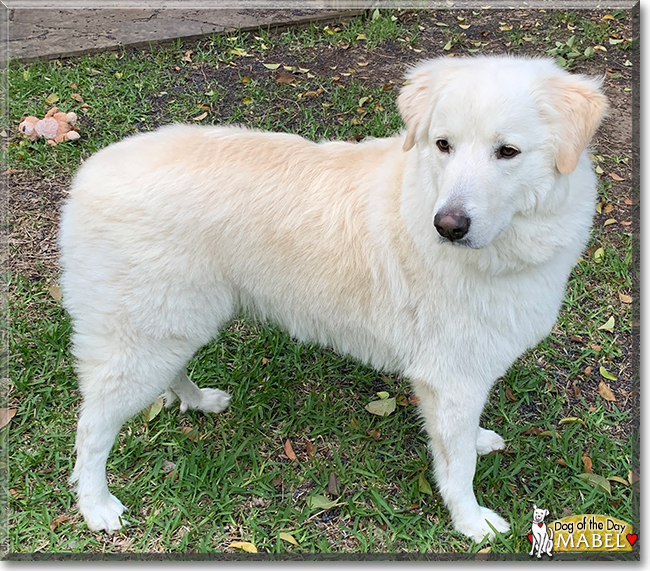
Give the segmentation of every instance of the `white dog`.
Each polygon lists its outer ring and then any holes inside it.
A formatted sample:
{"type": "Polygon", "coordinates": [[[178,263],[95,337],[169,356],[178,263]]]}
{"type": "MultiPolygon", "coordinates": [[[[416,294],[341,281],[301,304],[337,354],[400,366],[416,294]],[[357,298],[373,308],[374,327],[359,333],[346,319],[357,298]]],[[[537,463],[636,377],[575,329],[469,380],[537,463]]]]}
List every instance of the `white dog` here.
{"type": "Polygon", "coordinates": [[[77,461],[71,480],[77,482],[78,506],[92,531],[120,529],[124,506],[108,490],[105,473],[106,459],[122,424],[168,389],[180,399],[182,407],[217,413],[228,407],[229,395],[217,389],[198,388],[183,372],[192,355],[242,310],[255,317],[272,320],[300,340],[316,341],[385,371],[411,379],[427,430],[439,490],[457,530],[478,541],[497,530],[505,533],[510,525],[493,511],[478,504],[472,487],[477,455],[505,447],[501,436],[479,427],[479,418],[492,385],[526,349],[533,347],[551,330],[561,305],[568,275],[587,242],[596,198],[596,182],[586,150],[607,106],[598,81],[564,72],[548,60],[499,57],[428,60],[411,69],[397,103],[407,126],[405,135],[356,143],[307,141],[298,136],[227,127],[170,126],[114,144],[91,157],[76,175],[63,215],[60,238],[64,300],[74,325],[73,348],[83,398],[76,441],[77,461]]]}
{"type": "Polygon", "coordinates": [[[531,527],[532,545],[529,555],[532,556],[536,548],[537,550],[537,558],[541,558],[541,555],[545,553],[552,557],[553,539],[554,533],[552,529],[548,528],[544,522],[544,518],[549,514],[548,510],[539,508],[535,505],[533,505],[533,522],[531,527]]]}

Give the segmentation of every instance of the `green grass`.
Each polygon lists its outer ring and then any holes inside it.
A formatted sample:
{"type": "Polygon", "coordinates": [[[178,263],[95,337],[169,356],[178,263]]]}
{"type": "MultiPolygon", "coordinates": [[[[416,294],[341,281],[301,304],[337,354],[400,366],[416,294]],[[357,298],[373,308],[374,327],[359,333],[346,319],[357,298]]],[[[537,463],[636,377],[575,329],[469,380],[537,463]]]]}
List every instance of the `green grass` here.
{"type": "MultiPolygon", "coordinates": [[[[414,405],[398,406],[395,413],[382,419],[363,409],[380,391],[409,396],[407,380],[389,377],[319,347],[296,343],[275,327],[238,320],[194,357],[188,371],[198,386],[216,386],[233,394],[232,406],[222,415],[180,414],[177,408],[166,409],[149,422],[140,414],[124,426],[108,461],[109,486],[129,509],[130,528],[114,537],[88,531],[76,510],[69,485],[79,396],[68,348],[70,322],[48,289],[57,279],[55,268],[40,268],[38,278],[12,273],[6,277],[8,297],[7,405],[19,410],[4,433],[9,445],[9,539],[11,552],[221,552],[234,540],[253,541],[259,550],[273,553],[374,552],[475,552],[482,548],[453,530],[429,470],[426,443],[414,405]],[[340,478],[340,505],[321,513],[308,507],[307,498],[325,492],[332,471],[340,478]],[[298,460],[289,460],[282,447],[289,438],[298,460]],[[292,533],[299,548],[277,538],[281,531],[292,533]],[[418,483],[422,472],[431,484],[432,495],[418,483]],[[313,458],[307,453],[307,440],[315,446],[313,458]]],[[[484,49],[472,29],[439,31],[424,14],[382,10],[377,17],[277,32],[239,33],[147,51],[128,51],[25,65],[12,63],[7,71],[10,90],[5,158],[7,166],[32,176],[67,181],[83,159],[121,137],[174,121],[245,124],[256,128],[294,132],[314,140],[388,136],[403,127],[394,102],[406,62],[426,56],[430,29],[437,33],[438,53],[484,49]],[[42,141],[26,142],[13,134],[22,114],[44,115],[50,94],[59,96],[58,107],[78,112],[82,140],[52,148],[42,141]],[[377,49],[394,50],[390,79],[374,80],[372,56],[377,49]],[[285,69],[295,76],[295,85],[277,83],[276,74],[285,69]],[[78,92],[87,106],[70,97],[78,92]],[[276,70],[262,64],[281,64],[276,70]]],[[[596,160],[604,172],[599,192],[603,205],[613,204],[614,213],[597,215],[590,245],[571,276],[563,310],[551,336],[522,357],[493,389],[482,423],[503,435],[509,449],[478,459],[475,487],[479,502],[498,511],[512,522],[512,532],[491,542],[492,552],[515,553],[529,550],[527,532],[533,502],[550,510],[552,520],[569,513],[604,513],[639,525],[631,487],[612,481],[610,495],[576,478],[584,470],[583,453],[592,459],[594,474],[627,478],[639,455],[633,444],[634,408],[621,399],[634,385],[629,367],[631,310],[617,296],[632,293],[630,230],[618,225],[602,226],[608,216],[625,220],[625,189],[606,174],[630,171],[620,148],[598,148],[596,160]],[[600,365],[616,376],[617,402],[606,402],[597,392],[600,365]],[[614,332],[598,329],[612,314],[617,319],[614,332]],[[521,434],[534,426],[543,434],[521,434]],[[560,422],[574,416],[581,422],[560,422]]],[[[606,30],[580,15],[548,13],[541,30],[516,27],[497,36],[501,52],[532,46],[543,54],[573,33],[583,42],[602,42],[623,23],[605,19],[606,30]]],[[[593,74],[601,73],[601,53],[580,63],[594,65],[593,74]]],[[[465,20],[477,28],[484,13],[468,13],[465,20]]],[[[455,12],[440,12],[437,18],[454,25],[455,12]]]]}

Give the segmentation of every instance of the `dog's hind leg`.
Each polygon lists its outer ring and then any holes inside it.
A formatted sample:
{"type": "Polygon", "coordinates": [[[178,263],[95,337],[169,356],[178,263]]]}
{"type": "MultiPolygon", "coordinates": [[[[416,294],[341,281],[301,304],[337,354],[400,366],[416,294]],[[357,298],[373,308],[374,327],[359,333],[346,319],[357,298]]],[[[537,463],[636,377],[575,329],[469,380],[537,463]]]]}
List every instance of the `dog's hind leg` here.
{"type": "Polygon", "coordinates": [[[501,533],[509,530],[508,522],[491,510],[479,505],[474,494],[473,485],[477,456],[476,451],[476,442],[480,414],[485,401],[469,383],[457,383],[442,390],[437,389],[433,383],[422,381],[412,383],[419,400],[421,413],[430,439],[430,447],[433,457],[436,478],[441,495],[451,515],[455,529],[479,542],[487,535],[491,539],[495,538],[492,527],[501,533]]]}
{"type": "Polygon", "coordinates": [[[225,410],[229,405],[231,398],[229,394],[218,389],[205,388],[201,389],[190,380],[185,371],[181,371],[175,378],[167,392],[165,398],[167,408],[178,398],[180,401],[180,410],[182,413],[188,410],[199,410],[204,413],[219,413],[225,410]]]}
{"type": "Polygon", "coordinates": [[[479,455],[486,455],[493,451],[504,450],[506,446],[502,437],[493,431],[485,429],[479,427],[476,440],[476,450],[479,455]]]}
{"type": "MultiPolygon", "coordinates": [[[[85,347],[78,361],[79,384],[83,399],[78,422],[76,442],[76,462],[70,481],[76,484],[78,507],[92,531],[104,530],[111,533],[119,529],[125,523],[120,519],[125,508],[119,500],[109,492],[106,477],[106,465],[108,456],[123,423],[150,404],[171,385],[181,366],[185,365],[192,355],[188,348],[175,346],[173,351],[162,341],[159,348],[156,341],[145,346],[126,348],[118,341],[103,359],[90,357],[88,353],[90,339],[82,339],[85,347]]],[[[104,347],[98,341],[94,344],[99,355],[108,346],[104,338],[104,347]]]]}

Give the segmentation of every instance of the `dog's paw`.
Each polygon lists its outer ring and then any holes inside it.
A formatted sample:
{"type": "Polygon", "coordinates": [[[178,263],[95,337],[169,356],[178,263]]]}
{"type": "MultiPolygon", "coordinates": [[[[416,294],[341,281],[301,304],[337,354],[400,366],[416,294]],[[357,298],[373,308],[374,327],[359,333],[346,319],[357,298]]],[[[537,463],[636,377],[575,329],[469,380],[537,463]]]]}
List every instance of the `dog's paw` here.
{"type": "MultiPolygon", "coordinates": [[[[224,411],[229,405],[232,397],[227,393],[218,389],[202,388],[204,389],[200,389],[201,395],[200,401],[196,406],[188,407],[197,410],[199,410],[204,413],[219,413],[224,411]]],[[[188,408],[187,403],[182,402],[180,406],[181,412],[185,412],[188,408]]]]}
{"type": "Polygon", "coordinates": [[[105,531],[112,534],[128,524],[128,522],[121,517],[126,508],[115,496],[109,494],[100,500],[94,499],[80,499],[78,503],[79,509],[91,531],[105,531]]]}
{"type": "Polygon", "coordinates": [[[471,538],[477,543],[480,543],[487,535],[490,541],[494,539],[495,533],[492,528],[500,533],[504,533],[510,530],[510,526],[507,521],[490,509],[483,507],[479,507],[479,515],[471,520],[456,523],[454,528],[458,531],[471,538]],[[487,523],[489,522],[492,527],[487,523]]]}
{"type": "Polygon", "coordinates": [[[476,443],[477,453],[481,455],[488,454],[493,451],[505,449],[506,445],[502,437],[493,431],[480,428],[476,443]]]}

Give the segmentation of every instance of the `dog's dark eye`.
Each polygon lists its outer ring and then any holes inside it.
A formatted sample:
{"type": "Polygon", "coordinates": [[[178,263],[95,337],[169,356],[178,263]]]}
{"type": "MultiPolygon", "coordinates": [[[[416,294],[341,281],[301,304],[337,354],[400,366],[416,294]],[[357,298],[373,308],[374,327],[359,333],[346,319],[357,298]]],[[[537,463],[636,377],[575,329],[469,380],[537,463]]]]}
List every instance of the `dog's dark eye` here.
{"type": "Polygon", "coordinates": [[[435,142],[437,146],[440,151],[445,153],[449,153],[451,148],[448,141],[444,139],[439,139],[435,142]]]}
{"type": "Polygon", "coordinates": [[[521,153],[517,148],[507,145],[503,145],[498,149],[497,154],[497,158],[502,158],[507,159],[512,158],[521,153]]]}

